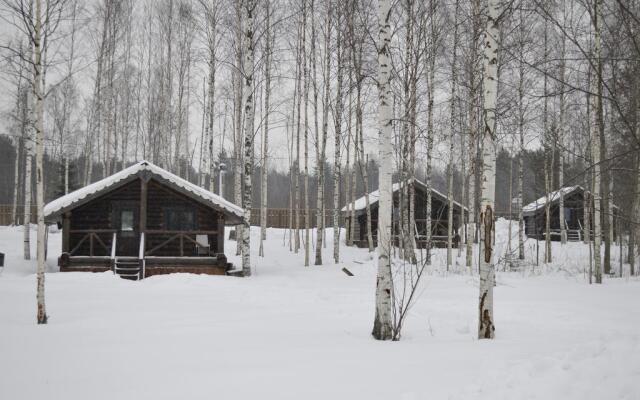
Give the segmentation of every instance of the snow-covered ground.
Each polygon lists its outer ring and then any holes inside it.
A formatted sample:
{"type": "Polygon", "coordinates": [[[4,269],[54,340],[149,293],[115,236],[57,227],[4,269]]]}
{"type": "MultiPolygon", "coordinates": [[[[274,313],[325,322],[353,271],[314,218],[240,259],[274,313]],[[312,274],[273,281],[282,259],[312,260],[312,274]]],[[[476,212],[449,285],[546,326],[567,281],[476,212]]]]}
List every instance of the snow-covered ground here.
{"type": "MultiPolygon", "coordinates": [[[[580,243],[554,244],[555,264],[544,267],[525,267],[519,272],[498,272],[495,294],[496,341],[476,340],[477,274],[446,270],[442,265],[445,250],[437,250],[420,295],[408,319],[401,342],[377,342],[370,337],[374,308],[375,263],[366,249],[341,248],[342,264],[331,263],[331,242],[324,252],[326,266],[303,267],[304,253],[290,254],[282,230],[269,230],[264,259],[257,257],[258,230],[252,230],[254,277],[242,278],[181,274],[153,277],[137,282],[122,280],[109,273],[56,273],[55,261],[60,249],[60,233],[51,233],[46,288],[49,325],[35,325],[35,263],[22,261],[22,232],[19,228],[0,227],[0,251],[8,254],[0,280],[0,399],[388,399],[640,399],[640,280],[630,277],[606,279],[604,285],[588,285],[584,272],[588,265],[588,247],[580,243]],[[350,278],[340,270],[346,266],[356,275],[350,278]]],[[[504,254],[507,223],[500,221],[497,239],[504,254]]],[[[535,260],[535,242],[526,242],[527,258],[535,260]]],[[[236,242],[227,242],[227,253],[231,253],[236,242]]],[[[617,250],[613,252],[613,265],[618,265],[617,250]]]]}

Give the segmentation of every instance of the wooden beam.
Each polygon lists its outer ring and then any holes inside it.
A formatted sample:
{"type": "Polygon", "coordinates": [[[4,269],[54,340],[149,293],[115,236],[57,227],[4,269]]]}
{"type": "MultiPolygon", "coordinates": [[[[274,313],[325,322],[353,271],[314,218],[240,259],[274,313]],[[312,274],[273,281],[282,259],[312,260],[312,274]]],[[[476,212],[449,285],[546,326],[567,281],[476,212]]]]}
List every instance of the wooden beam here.
{"type": "Polygon", "coordinates": [[[217,247],[216,252],[220,254],[224,254],[224,245],[225,225],[224,214],[220,213],[219,215],[217,229],[218,232],[216,237],[217,241],[217,247]]]}
{"type": "Polygon", "coordinates": [[[91,234],[89,233],[85,235],[81,238],[81,239],[71,251],[69,252],[71,255],[77,251],[84,242],[91,234]]]}
{"type": "Polygon", "coordinates": [[[71,211],[63,214],[62,233],[62,253],[69,253],[70,241],[70,225],[71,211]]]}
{"type": "Polygon", "coordinates": [[[169,243],[182,235],[182,234],[179,233],[175,235],[166,240],[145,253],[145,255],[150,255],[157,250],[163,247],[169,243]]]}
{"type": "Polygon", "coordinates": [[[140,200],[139,223],[139,228],[140,232],[145,232],[147,224],[147,203],[148,181],[147,177],[142,176],[140,180],[141,184],[140,200]]]}

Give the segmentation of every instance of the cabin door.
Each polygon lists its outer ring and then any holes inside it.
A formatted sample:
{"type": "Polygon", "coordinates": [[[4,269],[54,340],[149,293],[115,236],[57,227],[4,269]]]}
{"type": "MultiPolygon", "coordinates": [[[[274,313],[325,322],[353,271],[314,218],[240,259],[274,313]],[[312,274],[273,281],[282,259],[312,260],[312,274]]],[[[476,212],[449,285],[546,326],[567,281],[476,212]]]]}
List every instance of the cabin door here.
{"type": "Polygon", "coordinates": [[[138,208],[135,203],[121,203],[114,207],[114,216],[117,232],[116,255],[121,256],[138,256],[139,244],[140,237],[139,232],[139,219],[138,208]]]}

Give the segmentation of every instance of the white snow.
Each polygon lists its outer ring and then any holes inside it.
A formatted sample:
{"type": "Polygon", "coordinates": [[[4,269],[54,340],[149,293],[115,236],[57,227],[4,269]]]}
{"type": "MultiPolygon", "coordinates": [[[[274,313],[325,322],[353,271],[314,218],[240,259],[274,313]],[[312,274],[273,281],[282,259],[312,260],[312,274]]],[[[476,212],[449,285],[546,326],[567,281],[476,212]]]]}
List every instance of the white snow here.
{"type": "Polygon", "coordinates": [[[101,180],[88,185],[50,202],[44,206],[44,210],[45,218],[73,204],[81,201],[88,196],[107,189],[132,176],[146,170],[190,192],[204,200],[218,206],[240,218],[243,216],[243,209],[215,194],[161,168],[148,161],[141,161],[133,165],[101,180]]]}
{"type": "MultiPolygon", "coordinates": [[[[362,210],[366,208],[366,196],[362,196],[351,203],[350,209],[353,209],[357,211],[362,210]]],[[[379,190],[376,190],[369,193],[369,203],[372,204],[379,202],[379,190]]],[[[447,196],[432,187],[431,189],[432,193],[439,197],[443,199],[447,199],[447,196]]],[[[400,183],[394,183],[392,187],[393,194],[400,189],[400,183]]],[[[417,179],[415,179],[417,185],[421,185],[422,187],[426,188],[426,184],[417,179]]],[[[456,207],[462,208],[462,205],[458,202],[454,201],[455,208],[456,207]]],[[[341,212],[347,212],[347,206],[344,206],[341,210],[341,212]]]]}
{"type": "MultiPolygon", "coordinates": [[[[456,259],[456,272],[447,272],[443,264],[445,250],[437,250],[417,303],[412,307],[401,342],[376,342],[370,335],[374,313],[375,259],[366,249],[341,247],[342,264],[331,263],[331,239],[324,253],[326,266],[303,267],[304,252],[290,253],[284,230],[269,229],[264,259],[257,256],[258,245],[252,246],[253,277],[245,278],[180,274],[153,277],[137,282],[122,280],[109,273],[56,273],[55,260],[60,251],[60,233],[50,233],[46,290],[49,325],[36,326],[35,263],[21,260],[22,228],[0,227],[0,251],[7,253],[5,270],[0,273],[0,399],[324,399],[510,399],[598,399],[640,399],[640,284],[639,278],[607,278],[602,286],[586,283],[587,247],[580,243],[568,243],[564,248],[554,242],[554,265],[534,267],[529,265],[516,272],[498,272],[495,299],[496,340],[483,342],[476,339],[478,282],[477,273],[463,272],[464,256],[456,259]],[[347,266],[356,276],[349,277],[340,270],[347,266]]],[[[506,222],[498,221],[497,255],[505,254],[506,222]]],[[[527,259],[535,260],[535,241],[526,241],[527,259]]],[[[252,242],[257,245],[259,229],[252,229],[252,242]]],[[[226,242],[229,254],[235,249],[235,242],[226,242]]],[[[618,265],[617,250],[612,252],[614,265],[618,265]]],[[[238,266],[239,259],[232,255],[228,257],[238,266]]]]}

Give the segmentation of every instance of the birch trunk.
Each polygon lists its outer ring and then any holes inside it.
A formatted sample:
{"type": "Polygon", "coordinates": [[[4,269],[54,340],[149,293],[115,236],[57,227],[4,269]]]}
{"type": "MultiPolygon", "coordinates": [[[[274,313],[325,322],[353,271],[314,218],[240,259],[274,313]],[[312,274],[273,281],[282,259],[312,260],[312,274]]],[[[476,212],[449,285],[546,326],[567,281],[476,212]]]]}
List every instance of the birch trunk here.
{"type": "MultiPolygon", "coordinates": [[[[32,168],[33,162],[34,130],[35,119],[37,112],[35,108],[35,100],[32,92],[31,100],[29,98],[30,112],[29,111],[30,116],[26,133],[25,144],[25,170],[24,185],[25,189],[24,194],[24,212],[23,223],[24,227],[23,236],[23,242],[24,260],[30,260],[30,232],[31,214],[32,192],[32,168]]],[[[35,90],[35,82],[31,82],[32,90],[35,90]]]]}
{"type": "Polygon", "coordinates": [[[214,125],[215,105],[215,94],[216,72],[216,32],[217,26],[213,23],[216,19],[212,16],[210,19],[213,25],[211,28],[209,48],[210,57],[209,62],[208,97],[207,129],[208,149],[209,181],[209,191],[213,192],[215,187],[215,165],[214,160],[215,156],[213,147],[214,139],[213,129],[214,125]]]}
{"type": "Polygon", "coordinates": [[[462,190],[461,223],[461,228],[463,231],[460,235],[461,239],[458,248],[458,258],[462,255],[463,242],[466,248],[468,229],[467,225],[468,207],[467,207],[465,212],[464,207],[468,206],[468,200],[469,195],[468,190],[466,159],[466,151],[467,147],[465,139],[464,129],[464,112],[461,99],[458,99],[458,107],[460,127],[460,160],[461,166],[462,190]]]}
{"type": "Polygon", "coordinates": [[[206,155],[204,151],[205,147],[205,142],[207,142],[206,129],[207,124],[205,124],[208,106],[207,89],[207,81],[206,76],[203,80],[203,99],[202,120],[202,124],[200,144],[200,152],[199,169],[198,167],[199,174],[198,179],[198,183],[200,187],[204,187],[204,182],[205,177],[204,168],[204,159],[205,155],[206,155]]]}
{"type": "MultiPolygon", "coordinates": [[[[449,147],[449,155],[447,173],[447,196],[448,210],[447,219],[448,223],[447,240],[447,271],[452,265],[453,228],[453,209],[454,205],[453,198],[453,174],[455,126],[457,78],[457,57],[458,35],[458,22],[459,0],[456,0],[455,3],[453,43],[451,72],[450,118],[449,147]]],[[[464,212],[463,210],[460,217],[464,218],[464,212]]]]}
{"type": "Polygon", "coordinates": [[[472,6],[473,20],[473,31],[470,72],[470,92],[469,115],[468,170],[468,186],[469,194],[467,199],[469,216],[467,244],[466,247],[466,266],[471,269],[473,261],[473,244],[475,240],[476,229],[475,222],[476,217],[475,213],[476,209],[476,189],[477,157],[478,151],[477,142],[478,138],[477,131],[478,127],[477,118],[477,91],[478,45],[480,41],[480,7],[479,0],[473,0],[472,6]]]}
{"type": "Polygon", "coordinates": [[[13,200],[11,220],[11,224],[15,226],[19,224],[17,210],[21,185],[20,185],[21,149],[23,149],[25,128],[26,128],[28,119],[28,108],[24,101],[28,99],[26,94],[30,88],[23,88],[22,69],[21,67],[17,91],[16,100],[16,137],[13,142],[15,146],[14,177],[13,200]],[[17,135],[18,130],[20,131],[20,136],[17,135]]]}
{"type": "Polygon", "coordinates": [[[495,219],[494,211],[495,191],[496,158],[495,149],[495,115],[497,99],[497,78],[498,44],[496,40],[498,35],[499,0],[489,0],[483,62],[484,76],[483,82],[484,108],[483,112],[484,118],[482,186],[480,220],[481,225],[480,234],[480,283],[479,306],[479,326],[478,335],[479,339],[493,339],[495,334],[493,303],[493,288],[495,281],[495,268],[493,262],[495,219]]]}
{"type": "Polygon", "coordinates": [[[402,135],[400,139],[402,141],[401,166],[401,175],[399,196],[400,216],[400,244],[402,249],[402,253],[405,260],[413,260],[412,252],[414,254],[411,237],[413,230],[411,226],[410,209],[414,209],[414,205],[410,203],[409,187],[413,184],[411,180],[410,170],[411,166],[411,157],[410,153],[411,143],[411,107],[412,103],[411,94],[411,80],[416,78],[411,76],[413,70],[412,66],[414,49],[413,40],[413,0],[405,0],[406,13],[405,44],[403,88],[403,112],[402,135]]]}
{"type": "MultiPolygon", "coordinates": [[[[311,74],[309,70],[309,65],[312,65],[315,71],[315,26],[314,1],[311,0],[311,12],[312,32],[309,64],[305,64],[304,97],[304,157],[304,209],[305,213],[304,218],[305,231],[304,252],[304,265],[309,267],[310,259],[310,220],[309,197],[309,179],[308,156],[309,123],[308,112],[310,82],[311,74]]],[[[306,52],[304,55],[306,60],[306,52]]]]}
{"type": "Polygon", "coordinates": [[[254,106],[253,80],[254,68],[254,14],[256,6],[256,0],[244,0],[246,9],[246,25],[245,44],[246,56],[244,68],[244,99],[246,122],[245,120],[244,141],[244,170],[243,179],[244,183],[243,194],[243,202],[244,214],[242,234],[242,270],[244,276],[251,276],[250,253],[250,221],[252,201],[252,182],[251,180],[253,153],[254,115],[255,111],[254,106]]]}
{"type": "Polygon", "coordinates": [[[553,148],[551,145],[551,134],[548,125],[548,76],[546,68],[548,57],[548,38],[547,23],[545,19],[544,30],[544,53],[543,57],[544,61],[543,94],[544,99],[543,108],[543,136],[545,152],[544,165],[546,198],[545,207],[545,254],[544,263],[552,263],[551,244],[551,233],[550,224],[551,218],[550,214],[551,210],[551,200],[550,196],[553,189],[552,180],[553,182],[553,148]]]}
{"type": "MultiPolygon", "coordinates": [[[[243,55],[244,51],[243,38],[243,15],[242,6],[243,0],[236,0],[237,14],[236,36],[235,40],[237,49],[236,54],[236,70],[234,75],[235,81],[235,111],[234,154],[235,158],[234,162],[237,166],[234,172],[234,198],[235,204],[242,205],[243,200],[242,191],[242,173],[239,173],[242,167],[243,153],[243,100],[244,96],[243,89],[245,82],[243,82],[243,55]]],[[[236,225],[236,255],[241,255],[241,240],[243,228],[243,224],[236,225]]]]}
{"type": "MultiPolygon", "coordinates": [[[[306,0],[303,0],[302,11],[303,18],[301,28],[302,38],[300,48],[300,59],[302,62],[303,67],[299,72],[298,79],[299,91],[297,120],[296,143],[296,169],[295,192],[296,205],[295,226],[296,237],[295,238],[295,252],[297,253],[300,248],[300,206],[301,202],[300,183],[300,131],[301,109],[301,102],[304,95],[308,96],[308,91],[306,86],[307,78],[306,36],[306,23],[307,19],[306,0]],[[302,78],[305,82],[304,90],[302,87],[302,78]]],[[[306,106],[307,102],[305,102],[305,125],[306,123],[306,106]]]]}
{"type": "Polygon", "coordinates": [[[264,257],[264,240],[266,240],[267,216],[268,174],[268,151],[269,129],[270,100],[271,80],[271,40],[272,42],[270,20],[271,15],[270,4],[270,0],[265,1],[266,12],[265,49],[265,114],[264,131],[262,151],[263,158],[262,162],[261,179],[261,204],[260,223],[261,227],[259,255],[264,257]]]}
{"type": "MultiPolygon", "coordinates": [[[[559,91],[559,107],[558,136],[557,141],[559,145],[558,186],[560,190],[559,209],[559,215],[561,235],[561,244],[565,245],[567,241],[567,233],[566,220],[564,210],[564,193],[562,189],[564,185],[564,148],[565,114],[565,102],[564,87],[560,84],[559,91]]],[[[564,35],[561,40],[560,71],[560,82],[565,82],[566,59],[566,43],[564,35]]]]}
{"type": "MultiPolygon", "coordinates": [[[[341,42],[342,42],[342,29],[338,23],[336,37],[337,76],[336,101],[334,113],[334,166],[333,189],[333,251],[334,263],[339,263],[340,225],[339,227],[340,210],[339,208],[340,204],[341,158],[342,113],[343,111],[342,99],[343,73],[343,54],[341,42]]],[[[336,16],[340,22],[340,13],[336,16]]]]}
{"type": "Polygon", "coordinates": [[[601,172],[600,159],[601,155],[600,146],[600,135],[602,112],[602,83],[601,79],[602,75],[602,64],[600,48],[600,32],[599,9],[600,0],[595,0],[593,6],[592,20],[595,38],[594,42],[595,48],[596,66],[596,70],[592,77],[592,84],[596,87],[590,92],[598,95],[591,95],[592,106],[591,111],[594,119],[591,125],[591,134],[593,174],[593,204],[594,210],[593,214],[594,238],[594,270],[596,283],[602,283],[601,257],[600,254],[602,234],[601,233],[601,172]]]}
{"type": "Polygon", "coordinates": [[[324,95],[322,115],[322,134],[319,145],[320,150],[318,160],[318,181],[317,216],[316,220],[317,228],[317,236],[315,258],[315,265],[322,265],[322,248],[324,236],[324,210],[325,194],[324,185],[325,187],[324,169],[326,158],[326,144],[328,133],[328,121],[330,94],[330,69],[331,65],[330,46],[332,18],[331,7],[328,7],[325,25],[326,25],[326,31],[324,53],[325,58],[324,81],[324,95]]]}
{"type": "Polygon", "coordinates": [[[34,84],[36,151],[36,194],[38,227],[37,240],[37,324],[47,324],[47,317],[45,303],[45,232],[46,228],[44,220],[44,193],[43,164],[44,146],[43,105],[44,95],[42,89],[41,31],[42,27],[41,20],[42,7],[41,0],[36,0],[35,11],[34,50],[34,84]]]}
{"type": "Polygon", "coordinates": [[[353,245],[355,238],[355,228],[356,224],[355,205],[356,174],[357,146],[357,141],[353,134],[352,126],[353,116],[353,87],[352,70],[350,67],[349,72],[349,108],[347,125],[348,133],[347,156],[347,162],[349,162],[349,151],[351,148],[351,142],[353,142],[353,165],[349,171],[349,166],[347,163],[348,179],[347,183],[348,187],[349,203],[351,204],[350,217],[350,223],[348,235],[349,238],[348,245],[353,245]]]}
{"type": "MultiPolygon", "coordinates": [[[[519,77],[518,84],[518,125],[519,141],[518,164],[518,251],[518,256],[519,260],[525,260],[524,247],[524,219],[523,212],[524,200],[523,193],[524,171],[523,165],[524,149],[524,127],[525,123],[524,106],[523,102],[524,100],[524,43],[520,43],[519,77]]],[[[520,10],[520,24],[521,36],[523,36],[525,26],[522,14],[522,10],[520,10]]]]}
{"type": "Polygon", "coordinates": [[[392,163],[393,156],[392,139],[391,100],[391,86],[389,81],[391,72],[390,48],[391,34],[390,20],[391,12],[390,0],[378,0],[378,25],[379,37],[377,45],[378,57],[378,118],[379,132],[380,186],[378,236],[378,250],[376,294],[376,310],[372,335],[379,340],[388,340],[392,338],[392,299],[391,248],[392,185],[393,168],[392,163]]]}
{"type": "MultiPolygon", "coordinates": [[[[431,53],[429,57],[427,92],[428,99],[427,110],[427,123],[426,152],[427,152],[425,181],[427,193],[426,194],[426,261],[427,265],[431,265],[431,248],[432,226],[432,192],[431,183],[433,142],[434,138],[433,123],[435,66],[435,53],[436,49],[435,43],[432,43],[431,53]]],[[[430,41],[435,42],[434,37],[430,41]]],[[[432,20],[432,25],[435,23],[432,20]]]]}

